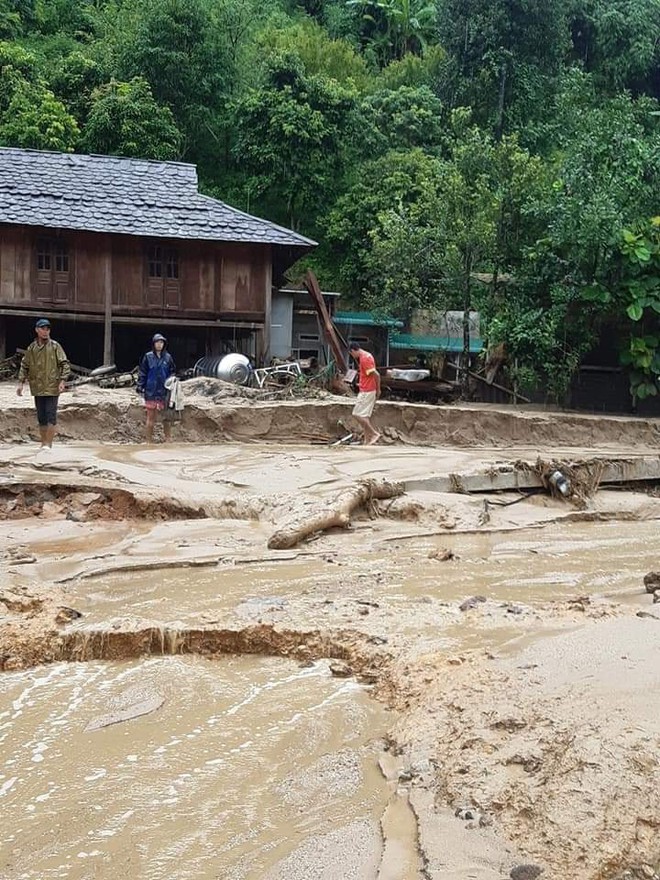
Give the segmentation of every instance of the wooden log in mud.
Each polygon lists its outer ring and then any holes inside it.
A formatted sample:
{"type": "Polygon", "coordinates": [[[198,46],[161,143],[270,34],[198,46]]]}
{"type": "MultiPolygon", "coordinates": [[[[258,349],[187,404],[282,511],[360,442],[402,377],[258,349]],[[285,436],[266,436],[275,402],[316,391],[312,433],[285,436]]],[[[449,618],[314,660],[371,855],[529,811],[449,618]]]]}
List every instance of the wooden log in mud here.
{"type": "Polygon", "coordinates": [[[334,528],[346,528],[350,523],[350,519],[353,512],[374,500],[382,500],[394,498],[404,494],[404,484],[385,480],[366,479],[359,481],[356,485],[344,490],[322,506],[306,510],[302,516],[284,526],[273,534],[268,541],[268,548],[280,550],[290,549],[311,535],[334,528]]]}

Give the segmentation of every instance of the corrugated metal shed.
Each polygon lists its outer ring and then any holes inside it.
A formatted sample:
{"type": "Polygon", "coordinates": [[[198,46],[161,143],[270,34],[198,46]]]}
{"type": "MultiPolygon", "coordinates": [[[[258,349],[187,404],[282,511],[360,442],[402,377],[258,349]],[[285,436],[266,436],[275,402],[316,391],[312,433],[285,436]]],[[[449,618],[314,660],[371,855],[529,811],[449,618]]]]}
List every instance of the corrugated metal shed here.
{"type": "Polygon", "coordinates": [[[371,312],[355,312],[337,311],[333,317],[334,323],[344,325],[357,325],[394,328],[402,328],[404,325],[402,321],[396,319],[384,318],[380,318],[371,312]]]}
{"type": "MultiPolygon", "coordinates": [[[[439,336],[417,336],[409,334],[398,334],[390,338],[390,349],[408,350],[425,351],[431,352],[440,351],[454,353],[463,351],[463,339],[459,337],[439,336]]],[[[483,340],[476,336],[470,336],[470,352],[474,354],[480,353],[483,349],[483,340]]]]}

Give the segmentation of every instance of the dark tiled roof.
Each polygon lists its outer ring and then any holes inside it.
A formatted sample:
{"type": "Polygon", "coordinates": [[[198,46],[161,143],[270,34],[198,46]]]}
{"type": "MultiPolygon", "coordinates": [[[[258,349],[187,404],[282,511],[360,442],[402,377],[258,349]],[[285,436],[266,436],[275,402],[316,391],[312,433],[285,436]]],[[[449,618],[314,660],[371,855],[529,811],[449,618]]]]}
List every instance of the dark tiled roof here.
{"type": "Polygon", "coordinates": [[[139,160],[105,156],[81,155],[6,148],[0,148],[0,223],[20,224],[85,231],[169,238],[262,243],[308,249],[316,243],[280,226],[239,211],[219,201],[199,194],[196,167],[190,164],[139,160]]]}

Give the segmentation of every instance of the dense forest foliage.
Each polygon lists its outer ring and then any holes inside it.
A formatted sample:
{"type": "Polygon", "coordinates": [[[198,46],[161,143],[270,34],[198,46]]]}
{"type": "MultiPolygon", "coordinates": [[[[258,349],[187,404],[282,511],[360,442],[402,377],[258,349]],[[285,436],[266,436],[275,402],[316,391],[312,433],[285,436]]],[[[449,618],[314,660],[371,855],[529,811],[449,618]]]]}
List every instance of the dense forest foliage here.
{"type": "Polygon", "coordinates": [[[518,384],[542,387],[560,398],[583,354],[593,347],[604,327],[614,328],[637,397],[657,393],[660,355],[660,0],[300,0],[147,0],[0,0],[0,145],[197,162],[203,190],[242,209],[289,226],[321,242],[309,260],[326,288],[343,290],[349,302],[405,318],[416,308],[479,308],[488,345],[505,344],[518,384]]]}

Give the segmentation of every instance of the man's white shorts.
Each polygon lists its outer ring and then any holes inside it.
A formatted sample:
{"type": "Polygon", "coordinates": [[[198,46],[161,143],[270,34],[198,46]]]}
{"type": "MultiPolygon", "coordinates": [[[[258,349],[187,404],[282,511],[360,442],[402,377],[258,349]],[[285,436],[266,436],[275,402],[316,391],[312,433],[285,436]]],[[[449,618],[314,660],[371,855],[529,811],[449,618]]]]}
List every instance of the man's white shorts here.
{"type": "Polygon", "coordinates": [[[374,410],[377,398],[377,391],[360,391],[352,412],[354,416],[365,418],[370,418],[374,410]]]}

